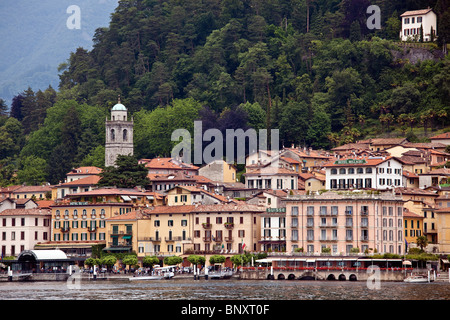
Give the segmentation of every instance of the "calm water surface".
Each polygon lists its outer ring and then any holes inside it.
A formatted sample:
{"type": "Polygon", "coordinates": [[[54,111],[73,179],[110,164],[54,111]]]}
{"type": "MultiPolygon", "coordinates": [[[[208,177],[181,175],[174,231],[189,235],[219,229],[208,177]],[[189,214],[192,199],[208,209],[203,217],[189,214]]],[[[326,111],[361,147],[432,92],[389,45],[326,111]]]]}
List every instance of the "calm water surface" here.
{"type": "Polygon", "coordinates": [[[0,282],[0,300],[126,300],[283,300],[450,300],[450,283],[440,282],[417,284],[398,282],[382,282],[379,290],[368,288],[366,282],[311,281],[225,280],[209,280],[173,279],[175,280],[141,282],[111,281],[81,282],[78,289],[69,289],[66,282],[0,282]]]}

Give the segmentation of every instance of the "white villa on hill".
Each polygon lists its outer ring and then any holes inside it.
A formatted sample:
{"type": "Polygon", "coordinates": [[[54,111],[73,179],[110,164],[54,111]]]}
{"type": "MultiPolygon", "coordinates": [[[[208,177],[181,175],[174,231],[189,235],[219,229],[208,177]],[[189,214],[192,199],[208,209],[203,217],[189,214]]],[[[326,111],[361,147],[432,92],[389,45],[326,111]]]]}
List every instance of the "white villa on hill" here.
{"type": "Polygon", "coordinates": [[[431,41],[431,32],[433,32],[433,38],[435,39],[437,35],[436,33],[437,27],[437,15],[433,12],[431,8],[421,10],[409,11],[404,13],[400,16],[402,21],[402,27],[401,31],[400,36],[401,41],[413,40],[417,41],[420,39],[421,25],[423,29],[423,38],[425,42],[431,41]]]}

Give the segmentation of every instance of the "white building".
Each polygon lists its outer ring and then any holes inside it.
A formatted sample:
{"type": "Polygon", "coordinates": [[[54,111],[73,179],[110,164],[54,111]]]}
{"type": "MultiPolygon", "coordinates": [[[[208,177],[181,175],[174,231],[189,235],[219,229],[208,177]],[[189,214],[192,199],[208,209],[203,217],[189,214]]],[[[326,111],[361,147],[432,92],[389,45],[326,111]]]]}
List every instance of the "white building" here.
{"type": "Polygon", "coordinates": [[[0,241],[1,255],[6,256],[16,256],[21,252],[25,250],[33,250],[36,243],[40,242],[49,241],[51,233],[51,211],[43,209],[7,209],[0,213],[0,241]]]}
{"type": "Polygon", "coordinates": [[[400,16],[402,21],[402,27],[400,37],[401,41],[405,41],[410,40],[418,41],[420,38],[421,26],[423,29],[423,37],[424,41],[431,41],[431,32],[433,32],[433,38],[436,39],[437,21],[437,17],[430,7],[422,10],[408,11],[404,13],[400,16]]]}
{"type": "Polygon", "coordinates": [[[252,188],[261,189],[284,190],[288,189],[291,190],[298,190],[298,173],[284,168],[273,167],[269,165],[269,166],[253,169],[247,168],[247,172],[244,174],[247,188],[254,189],[252,188]]]}
{"type": "Polygon", "coordinates": [[[402,165],[399,161],[392,157],[369,157],[363,158],[352,159],[354,158],[336,160],[325,165],[324,166],[326,173],[326,189],[330,190],[343,189],[368,189],[385,190],[394,188],[403,187],[402,172],[402,165]]]}

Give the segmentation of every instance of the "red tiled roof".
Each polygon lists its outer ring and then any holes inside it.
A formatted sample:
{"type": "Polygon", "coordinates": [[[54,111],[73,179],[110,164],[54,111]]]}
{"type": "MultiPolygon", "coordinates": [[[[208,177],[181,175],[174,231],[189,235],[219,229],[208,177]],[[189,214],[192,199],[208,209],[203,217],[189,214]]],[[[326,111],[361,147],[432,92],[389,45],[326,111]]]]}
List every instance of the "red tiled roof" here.
{"type": "Polygon", "coordinates": [[[376,166],[386,161],[390,160],[394,160],[396,159],[390,156],[389,156],[387,157],[367,158],[363,157],[354,159],[354,158],[333,159],[332,161],[322,166],[325,167],[351,167],[372,166],[376,166]],[[364,160],[367,162],[363,163],[357,163],[353,164],[345,163],[335,164],[336,161],[344,161],[346,160],[364,160]]]}
{"type": "Polygon", "coordinates": [[[166,169],[183,170],[196,170],[199,168],[198,167],[188,164],[179,162],[171,158],[155,158],[153,159],[146,159],[145,162],[145,167],[150,168],[159,169],[168,168],[166,169]]]}
{"type": "Polygon", "coordinates": [[[22,186],[13,191],[13,193],[23,193],[40,192],[44,192],[44,193],[52,190],[52,187],[50,186],[22,186]]]}
{"type": "Polygon", "coordinates": [[[81,167],[73,169],[66,175],[79,175],[94,174],[96,175],[102,172],[102,169],[97,167],[91,166],[87,166],[85,167],[81,167]]]}
{"type": "Polygon", "coordinates": [[[409,11],[404,12],[401,16],[400,14],[401,17],[407,16],[418,15],[424,15],[428,13],[433,10],[430,8],[426,8],[428,9],[425,9],[409,11]]]}
{"type": "Polygon", "coordinates": [[[70,186],[89,185],[96,185],[101,178],[100,176],[96,175],[90,175],[90,176],[79,179],[74,181],[63,183],[59,186],[70,186]]]}
{"type": "Polygon", "coordinates": [[[430,140],[448,139],[450,139],[450,132],[447,132],[431,137],[430,140]]]}
{"type": "Polygon", "coordinates": [[[412,212],[407,209],[403,211],[403,217],[413,218],[424,219],[424,217],[412,212]]]}
{"type": "Polygon", "coordinates": [[[51,215],[51,211],[49,210],[33,208],[34,209],[7,209],[1,212],[0,213],[1,216],[14,216],[33,215],[51,215]]]}

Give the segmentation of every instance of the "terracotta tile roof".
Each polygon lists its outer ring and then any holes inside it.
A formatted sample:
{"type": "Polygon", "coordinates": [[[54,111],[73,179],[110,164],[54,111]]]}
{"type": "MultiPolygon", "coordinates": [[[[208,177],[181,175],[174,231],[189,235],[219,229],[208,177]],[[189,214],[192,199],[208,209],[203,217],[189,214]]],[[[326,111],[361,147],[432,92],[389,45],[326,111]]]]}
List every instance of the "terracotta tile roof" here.
{"type": "Polygon", "coordinates": [[[446,139],[450,139],[450,132],[446,132],[432,137],[430,138],[428,139],[433,140],[446,139]]]}
{"type": "Polygon", "coordinates": [[[425,149],[441,149],[446,147],[446,145],[441,143],[433,142],[435,143],[415,143],[408,142],[401,145],[408,148],[425,149]]]}
{"type": "Polygon", "coordinates": [[[167,169],[180,170],[196,170],[199,168],[195,166],[190,164],[183,163],[171,158],[155,158],[153,159],[144,159],[140,161],[145,161],[145,167],[150,168],[159,169],[163,169],[163,168],[167,169]]]}
{"type": "Polygon", "coordinates": [[[410,211],[411,210],[405,209],[403,212],[403,217],[412,218],[420,219],[424,219],[424,217],[410,211]]]}
{"type": "Polygon", "coordinates": [[[202,205],[194,206],[194,208],[191,212],[199,212],[197,213],[206,212],[261,212],[265,211],[265,208],[260,206],[248,204],[244,202],[240,202],[238,203],[228,204],[206,205],[202,205]]]}
{"type": "Polygon", "coordinates": [[[10,193],[22,187],[22,185],[17,185],[13,186],[10,186],[2,188],[0,188],[0,193],[10,193]]]}
{"type": "Polygon", "coordinates": [[[414,195],[433,196],[438,197],[438,194],[434,192],[418,188],[395,188],[395,192],[396,194],[409,195],[414,195]]]}
{"type": "Polygon", "coordinates": [[[50,208],[50,206],[55,204],[55,201],[51,200],[40,200],[38,201],[34,201],[38,204],[38,208],[50,208]]]}
{"type": "Polygon", "coordinates": [[[69,173],[67,173],[68,176],[73,175],[79,175],[94,174],[96,175],[102,172],[102,169],[97,167],[91,166],[88,166],[84,167],[80,167],[72,169],[69,173]]]}
{"type": "Polygon", "coordinates": [[[153,195],[152,193],[148,192],[142,192],[132,189],[107,188],[99,188],[101,189],[97,189],[90,191],[85,192],[70,194],[68,194],[67,197],[93,196],[114,195],[125,195],[142,196],[153,195]]]}
{"type": "Polygon", "coordinates": [[[90,185],[96,185],[101,178],[100,176],[96,175],[91,175],[87,177],[86,177],[73,181],[60,184],[60,186],[71,186],[90,185]]]}
{"type": "Polygon", "coordinates": [[[407,178],[419,178],[419,176],[417,174],[410,172],[406,170],[403,170],[403,176],[405,176],[407,178]]]}
{"type": "Polygon", "coordinates": [[[149,214],[151,215],[158,214],[171,214],[190,213],[195,207],[195,205],[180,205],[176,206],[158,206],[150,208],[147,208],[141,211],[145,214],[149,214]]]}
{"type": "Polygon", "coordinates": [[[407,16],[418,15],[424,15],[428,13],[433,10],[430,8],[426,8],[428,9],[425,9],[409,11],[404,12],[401,16],[400,14],[401,17],[407,16]]]}
{"type": "Polygon", "coordinates": [[[336,147],[330,150],[334,151],[338,151],[353,150],[369,150],[369,144],[367,143],[348,143],[350,144],[345,144],[341,146],[336,147]]]}
{"type": "Polygon", "coordinates": [[[441,168],[433,170],[427,173],[423,173],[419,175],[443,175],[447,176],[450,175],[450,169],[448,168],[441,168]]]}
{"type": "Polygon", "coordinates": [[[40,215],[45,215],[43,216],[50,215],[51,217],[51,210],[41,209],[33,208],[35,209],[7,209],[1,212],[0,211],[0,216],[14,216],[33,215],[31,216],[40,215]]]}
{"type": "Polygon", "coordinates": [[[21,186],[21,187],[14,190],[13,193],[27,193],[36,192],[36,193],[40,192],[44,193],[52,190],[52,187],[50,186],[21,186]]]}
{"type": "Polygon", "coordinates": [[[21,199],[14,199],[14,201],[16,204],[23,205],[30,201],[35,202],[37,205],[36,201],[35,201],[30,198],[23,198],[21,199]]]}
{"type": "Polygon", "coordinates": [[[394,160],[396,159],[390,156],[389,156],[387,157],[378,157],[370,158],[372,157],[367,157],[349,158],[334,159],[330,162],[322,166],[325,167],[357,167],[376,166],[386,161],[390,160],[394,160]],[[347,160],[365,160],[365,163],[353,163],[355,164],[349,163],[343,163],[337,164],[334,162],[339,161],[344,161],[347,160]]]}
{"type": "Polygon", "coordinates": [[[288,150],[294,153],[301,158],[314,158],[327,159],[330,157],[327,155],[322,151],[309,149],[293,148],[286,148],[283,150],[288,150]]]}
{"type": "Polygon", "coordinates": [[[244,173],[244,175],[274,175],[278,174],[287,175],[297,175],[298,177],[298,173],[295,171],[284,168],[273,167],[271,166],[265,166],[267,167],[252,169],[254,168],[249,168],[248,172],[244,173]]]}
{"type": "Polygon", "coordinates": [[[404,143],[407,142],[406,138],[372,138],[374,139],[361,140],[356,143],[368,143],[371,145],[399,145],[404,143]]]}
{"type": "Polygon", "coordinates": [[[133,210],[133,211],[125,213],[106,219],[104,220],[111,220],[115,221],[122,220],[136,220],[144,218],[140,210],[133,210]]]}
{"type": "Polygon", "coordinates": [[[285,157],[281,156],[280,159],[292,164],[300,164],[300,161],[298,161],[289,157],[285,157]]]}

